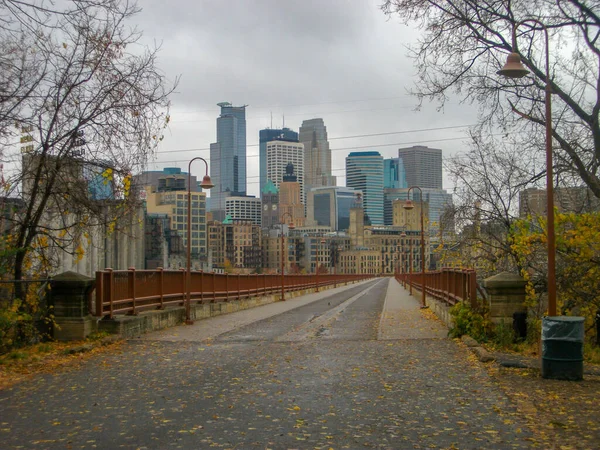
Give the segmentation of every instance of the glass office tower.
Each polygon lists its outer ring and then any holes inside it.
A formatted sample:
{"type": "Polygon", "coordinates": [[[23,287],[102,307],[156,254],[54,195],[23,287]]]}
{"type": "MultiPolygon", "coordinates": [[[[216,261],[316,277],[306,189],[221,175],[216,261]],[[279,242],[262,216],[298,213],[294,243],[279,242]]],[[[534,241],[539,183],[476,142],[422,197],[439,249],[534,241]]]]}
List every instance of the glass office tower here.
{"type": "Polygon", "coordinates": [[[347,187],[361,191],[363,195],[363,202],[365,214],[369,218],[372,225],[384,225],[384,198],[383,194],[384,182],[384,162],[383,158],[379,152],[371,151],[350,153],[346,159],[346,183],[347,187]]]}
{"type": "Polygon", "coordinates": [[[350,210],[353,206],[356,199],[356,195],[361,192],[353,189],[341,186],[326,187],[315,188],[308,194],[308,213],[307,220],[310,225],[323,226],[327,226],[331,227],[332,231],[344,231],[348,230],[350,223],[350,210]]]}
{"type": "Polygon", "coordinates": [[[216,211],[225,211],[225,198],[232,196],[246,196],[246,127],[245,110],[246,106],[233,106],[227,102],[217,104],[221,109],[221,113],[217,121],[217,142],[210,145],[210,175],[215,186],[211,191],[211,210],[216,211]]]}
{"type": "Polygon", "coordinates": [[[389,189],[396,189],[403,188],[407,187],[406,178],[403,162],[401,158],[390,158],[384,160],[384,188],[389,189]]]}

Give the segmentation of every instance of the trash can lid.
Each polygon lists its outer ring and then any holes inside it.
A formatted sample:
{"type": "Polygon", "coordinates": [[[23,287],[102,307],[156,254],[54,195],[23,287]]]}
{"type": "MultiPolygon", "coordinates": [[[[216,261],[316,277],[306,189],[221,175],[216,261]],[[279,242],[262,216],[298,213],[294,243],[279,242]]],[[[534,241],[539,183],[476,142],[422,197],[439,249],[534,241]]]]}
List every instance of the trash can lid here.
{"type": "Polygon", "coordinates": [[[549,340],[558,340],[578,342],[583,342],[584,338],[584,318],[580,316],[552,316],[550,317],[544,317],[542,323],[542,341],[549,340]]]}
{"type": "Polygon", "coordinates": [[[584,322],[584,317],[580,316],[547,316],[542,319],[545,321],[558,322],[567,323],[571,323],[584,322]]]}

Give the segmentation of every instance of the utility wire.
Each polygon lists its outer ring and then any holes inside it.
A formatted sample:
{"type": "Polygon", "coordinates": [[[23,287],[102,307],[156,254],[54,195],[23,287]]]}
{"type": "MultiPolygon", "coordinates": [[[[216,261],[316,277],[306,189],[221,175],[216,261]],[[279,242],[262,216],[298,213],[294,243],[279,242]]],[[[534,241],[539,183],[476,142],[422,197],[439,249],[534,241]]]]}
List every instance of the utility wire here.
{"type": "MultiPolygon", "coordinates": [[[[331,152],[334,152],[348,150],[353,150],[369,148],[374,148],[394,146],[400,146],[405,145],[427,143],[448,141],[463,140],[467,138],[463,137],[457,137],[455,138],[446,138],[434,140],[412,141],[398,143],[386,144],[372,145],[349,147],[345,147],[341,148],[331,149],[331,152]]],[[[173,160],[169,161],[156,161],[148,162],[148,164],[173,164],[178,163],[187,162],[187,160],[173,160]]],[[[261,155],[254,154],[252,155],[247,155],[246,158],[257,158],[261,155]]],[[[492,135],[493,136],[498,136],[502,135],[501,133],[492,135]]],[[[212,160],[209,158],[204,158],[209,162],[212,160]]]]}
{"type": "MultiPolygon", "coordinates": [[[[367,137],[371,137],[384,136],[398,134],[406,134],[418,132],[435,131],[466,128],[473,126],[473,124],[464,124],[466,125],[461,125],[442,127],[427,128],[414,130],[406,130],[390,132],[356,135],[332,137],[327,139],[329,141],[334,140],[349,139],[367,137]]],[[[199,151],[206,151],[210,150],[210,147],[206,148],[194,148],[186,149],[164,150],[158,151],[155,153],[173,153],[199,151]]],[[[245,147],[258,147],[260,144],[249,144],[245,147]]],[[[387,145],[399,145],[397,144],[384,144],[387,145]]]]}

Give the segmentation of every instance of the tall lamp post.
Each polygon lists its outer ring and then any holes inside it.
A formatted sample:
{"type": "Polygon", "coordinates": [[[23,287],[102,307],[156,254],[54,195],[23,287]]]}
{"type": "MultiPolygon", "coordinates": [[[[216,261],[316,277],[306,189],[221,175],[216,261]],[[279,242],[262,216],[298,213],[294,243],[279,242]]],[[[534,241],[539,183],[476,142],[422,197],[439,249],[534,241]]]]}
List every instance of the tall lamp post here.
{"type": "Polygon", "coordinates": [[[284,231],[283,227],[285,222],[285,217],[289,215],[290,222],[288,226],[290,230],[294,228],[293,219],[292,215],[288,212],[284,212],[281,216],[281,301],[285,301],[285,294],[284,285],[285,281],[284,274],[284,231]]]}
{"type": "MultiPolygon", "coordinates": [[[[423,193],[421,188],[417,186],[411,186],[408,191],[407,196],[407,200],[403,207],[409,211],[413,209],[414,205],[410,198],[410,194],[413,189],[418,189],[420,193],[420,218],[421,240],[421,276],[422,280],[421,301],[421,308],[426,308],[426,289],[425,266],[425,258],[424,229],[423,193]]],[[[412,285],[411,290],[412,292],[412,285]]]]}
{"type": "Polygon", "coordinates": [[[316,256],[316,270],[315,274],[316,288],[316,292],[319,292],[319,250],[321,246],[322,245],[326,243],[326,239],[322,239],[319,241],[317,241],[316,256]],[[318,244],[320,243],[321,245],[318,244]]]}
{"type": "Polygon", "coordinates": [[[186,316],[185,323],[189,325],[193,324],[191,317],[191,245],[192,241],[191,222],[192,205],[191,196],[191,164],[196,160],[202,160],[205,164],[206,168],[206,172],[200,185],[204,189],[210,189],[214,186],[208,173],[208,163],[203,157],[196,157],[189,161],[188,170],[187,217],[187,277],[186,284],[187,286],[185,312],[186,316]]]}
{"type": "Polygon", "coordinates": [[[397,258],[398,262],[398,273],[399,277],[402,281],[402,285],[403,283],[403,258],[404,248],[403,241],[406,236],[406,235],[403,231],[400,235],[400,240],[398,243],[398,254],[399,254],[397,258]]]}
{"type": "MultiPolygon", "coordinates": [[[[412,239],[408,238],[409,244],[409,254],[407,260],[408,267],[408,271],[407,271],[409,276],[408,280],[409,290],[410,295],[412,295],[412,239]]],[[[406,239],[407,235],[404,231],[400,236],[406,239]]],[[[406,277],[404,277],[404,287],[406,287],[406,283],[407,281],[406,277]]]]}
{"type": "Polygon", "coordinates": [[[342,247],[334,244],[334,258],[333,262],[334,276],[334,288],[338,287],[337,286],[337,266],[339,258],[339,254],[342,249],[342,247]]]}
{"type": "Polygon", "coordinates": [[[551,91],[549,61],[549,40],[547,27],[541,22],[535,19],[525,19],[515,24],[512,33],[512,52],[508,55],[506,64],[497,74],[511,78],[522,78],[530,72],[523,66],[517,47],[516,31],[518,27],[527,22],[532,22],[541,27],[545,35],[545,45],[546,49],[545,58],[546,73],[545,74],[545,116],[546,146],[545,150],[546,154],[546,183],[547,205],[547,225],[548,293],[548,316],[557,316],[556,303],[555,249],[554,204],[552,139],[551,106],[551,91]]]}

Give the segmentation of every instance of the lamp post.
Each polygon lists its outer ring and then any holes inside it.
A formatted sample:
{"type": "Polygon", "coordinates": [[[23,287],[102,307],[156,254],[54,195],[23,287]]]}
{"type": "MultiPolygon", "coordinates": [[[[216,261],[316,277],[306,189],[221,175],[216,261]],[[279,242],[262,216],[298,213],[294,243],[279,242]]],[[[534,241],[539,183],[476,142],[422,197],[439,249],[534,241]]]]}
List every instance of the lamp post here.
{"type": "Polygon", "coordinates": [[[200,185],[204,189],[210,189],[214,186],[208,173],[208,163],[203,157],[195,157],[189,161],[188,170],[187,217],[187,277],[186,284],[187,286],[185,312],[186,316],[185,323],[189,325],[193,324],[191,317],[191,245],[192,241],[191,224],[192,203],[191,198],[191,164],[196,160],[202,160],[206,166],[206,172],[200,185]]]}
{"type": "Polygon", "coordinates": [[[334,288],[338,287],[337,286],[337,266],[340,252],[342,248],[343,247],[335,245],[334,248],[334,258],[333,262],[334,274],[334,288]]]}
{"type": "MultiPolygon", "coordinates": [[[[421,308],[426,308],[426,290],[425,267],[425,258],[424,231],[423,199],[423,195],[421,187],[416,186],[411,186],[408,190],[407,196],[407,200],[404,206],[403,206],[405,210],[411,210],[414,208],[414,204],[410,199],[410,194],[413,189],[418,189],[420,193],[420,217],[421,239],[421,273],[422,281],[421,304],[421,308]]],[[[411,294],[412,292],[412,285],[411,287],[411,294]]]]}
{"type": "Polygon", "coordinates": [[[548,293],[548,316],[557,316],[556,303],[555,249],[554,204],[552,139],[551,106],[551,91],[549,61],[549,40],[547,27],[541,22],[535,19],[525,19],[515,24],[512,33],[512,52],[508,55],[506,63],[502,69],[496,73],[500,75],[511,78],[522,78],[530,72],[523,66],[517,49],[516,34],[517,28],[521,25],[527,22],[532,22],[540,26],[544,32],[545,36],[545,45],[546,49],[545,58],[546,73],[545,74],[545,118],[546,144],[545,148],[546,156],[546,183],[547,205],[547,225],[548,293]]]}
{"type": "Polygon", "coordinates": [[[284,217],[289,216],[290,221],[289,225],[289,229],[294,229],[293,219],[292,215],[288,212],[284,212],[281,216],[281,300],[285,302],[285,294],[284,285],[285,281],[284,276],[284,231],[283,227],[285,222],[284,217]]]}
{"type": "Polygon", "coordinates": [[[320,247],[319,242],[322,245],[326,243],[325,239],[321,239],[320,241],[317,242],[316,255],[316,272],[315,276],[316,286],[316,292],[319,292],[319,251],[320,247]]]}
{"type": "Polygon", "coordinates": [[[399,276],[402,281],[403,287],[404,285],[404,240],[406,237],[406,233],[402,232],[400,235],[399,249],[398,254],[399,252],[399,266],[398,268],[399,276]]]}
{"type": "MultiPolygon", "coordinates": [[[[412,239],[408,237],[409,245],[409,253],[407,262],[408,266],[408,272],[409,276],[408,279],[404,279],[405,283],[404,287],[406,287],[407,280],[408,282],[410,295],[412,295],[412,243],[412,239]]],[[[406,239],[407,235],[404,231],[401,236],[402,236],[406,239]]]]}

